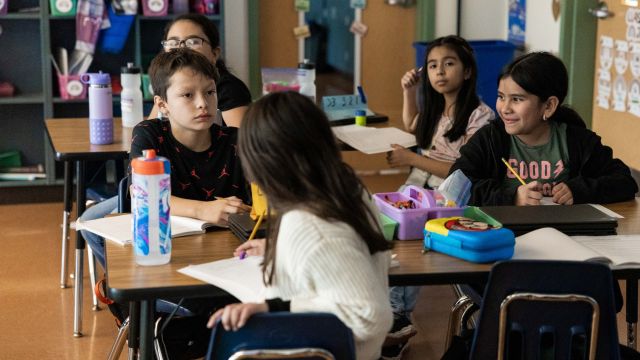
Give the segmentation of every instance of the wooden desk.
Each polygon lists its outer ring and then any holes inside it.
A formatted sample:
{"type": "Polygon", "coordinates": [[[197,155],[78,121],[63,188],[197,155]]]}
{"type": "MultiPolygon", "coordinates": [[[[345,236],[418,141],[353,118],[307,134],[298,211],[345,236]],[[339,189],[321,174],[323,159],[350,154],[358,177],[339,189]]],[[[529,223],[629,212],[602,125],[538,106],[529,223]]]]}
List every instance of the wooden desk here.
{"type": "MultiPolygon", "coordinates": [[[[131,247],[123,247],[108,241],[106,243],[107,274],[108,296],[119,302],[138,301],[142,302],[141,319],[140,354],[143,359],[150,358],[152,331],[152,301],[159,297],[189,297],[221,295],[225,293],[211,285],[177,272],[176,270],[190,264],[199,264],[230,257],[234,248],[241,242],[228,231],[222,230],[195,236],[183,237],[174,239],[171,262],[166,265],[151,267],[136,266],[131,247]]],[[[422,253],[422,241],[396,241],[394,250],[401,265],[390,270],[389,279],[391,285],[427,285],[465,283],[487,278],[493,264],[476,264],[434,252],[422,253]]],[[[625,217],[619,221],[618,234],[640,233],[640,199],[633,201],[607,206],[625,217]]],[[[635,284],[635,306],[631,302],[629,294],[629,286],[627,286],[627,321],[634,320],[629,318],[630,306],[635,310],[636,317],[633,323],[637,322],[637,286],[640,272],[632,270],[617,270],[613,272],[616,277],[628,279],[627,284],[635,284]]]]}
{"type": "MultiPolygon", "coordinates": [[[[72,162],[76,165],[76,211],[78,219],[85,209],[86,194],[85,185],[85,161],[92,160],[115,160],[128,158],[128,154],[130,147],[132,128],[123,128],[119,118],[114,119],[114,143],[107,145],[95,145],[90,143],[89,128],[89,118],[66,118],[62,119],[45,119],[46,130],[54,151],[56,160],[64,162],[64,201],[60,284],[61,288],[66,288],[68,249],[67,244],[69,229],[69,216],[72,206],[72,162]]],[[[84,240],[79,231],[77,234],[75,259],[74,322],[74,336],[78,337],[82,336],[82,301],[83,257],[85,246],[84,240]]]]}

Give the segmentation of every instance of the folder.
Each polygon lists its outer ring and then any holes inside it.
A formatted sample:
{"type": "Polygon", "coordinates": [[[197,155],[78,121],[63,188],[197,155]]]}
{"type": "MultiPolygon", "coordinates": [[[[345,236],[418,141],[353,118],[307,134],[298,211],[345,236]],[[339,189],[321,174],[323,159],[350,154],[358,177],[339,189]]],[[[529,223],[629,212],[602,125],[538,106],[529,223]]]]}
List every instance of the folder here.
{"type": "MultiPolygon", "coordinates": [[[[256,221],[252,219],[249,213],[244,213],[240,214],[230,214],[228,220],[229,228],[233,234],[239,238],[244,242],[248,239],[256,223],[256,221]]],[[[266,227],[267,229],[266,221],[263,221],[260,226],[254,238],[258,239],[266,237],[266,227]]]]}
{"type": "Polygon", "coordinates": [[[580,204],[578,205],[544,206],[488,206],[480,207],[481,211],[497,220],[505,227],[511,229],[517,236],[544,227],[552,227],[568,235],[616,235],[617,219],[588,204],[580,204]]]}

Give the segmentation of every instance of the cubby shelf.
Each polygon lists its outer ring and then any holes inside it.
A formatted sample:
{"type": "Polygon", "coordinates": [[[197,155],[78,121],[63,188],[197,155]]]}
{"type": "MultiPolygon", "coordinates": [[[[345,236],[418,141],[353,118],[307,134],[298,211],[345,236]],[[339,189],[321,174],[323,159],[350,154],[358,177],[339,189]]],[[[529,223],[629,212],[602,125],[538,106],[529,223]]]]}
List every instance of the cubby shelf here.
{"type": "MultiPolygon", "coordinates": [[[[44,164],[47,178],[30,181],[0,181],[0,187],[60,184],[62,166],[56,163],[49,141],[45,134],[44,118],[88,117],[88,99],[61,99],[56,74],[50,60],[50,54],[56,54],[59,47],[67,48],[70,57],[75,44],[75,15],[58,16],[50,14],[50,0],[10,0],[8,14],[0,15],[0,25],[2,32],[0,39],[0,49],[4,50],[0,58],[0,81],[9,81],[16,89],[16,96],[0,98],[0,151],[19,150],[24,165],[44,164]]],[[[130,61],[142,67],[145,74],[151,58],[161,50],[160,45],[164,27],[174,16],[145,16],[139,14],[132,25],[121,52],[115,54],[103,52],[99,42],[89,72],[105,71],[111,74],[113,79],[119,76],[121,67],[130,61]]],[[[220,14],[207,16],[219,27],[222,45],[224,43],[224,9],[223,0],[219,0],[220,14]]],[[[114,116],[120,116],[119,96],[113,96],[114,116]]],[[[145,110],[150,109],[152,101],[145,99],[145,110]]]]}

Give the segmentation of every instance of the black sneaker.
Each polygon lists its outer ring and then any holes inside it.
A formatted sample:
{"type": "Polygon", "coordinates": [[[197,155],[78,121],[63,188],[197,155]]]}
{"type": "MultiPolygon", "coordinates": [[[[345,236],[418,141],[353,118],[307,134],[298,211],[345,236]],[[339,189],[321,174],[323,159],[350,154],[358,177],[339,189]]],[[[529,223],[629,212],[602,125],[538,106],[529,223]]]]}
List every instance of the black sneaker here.
{"type": "Polygon", "coordinates": [[[405,343],[412,337],[416,335],[417,331],[406,314],[394,314],[394,319],[392,327],[385,340],[383,346],[400,344],[405,343]]]}

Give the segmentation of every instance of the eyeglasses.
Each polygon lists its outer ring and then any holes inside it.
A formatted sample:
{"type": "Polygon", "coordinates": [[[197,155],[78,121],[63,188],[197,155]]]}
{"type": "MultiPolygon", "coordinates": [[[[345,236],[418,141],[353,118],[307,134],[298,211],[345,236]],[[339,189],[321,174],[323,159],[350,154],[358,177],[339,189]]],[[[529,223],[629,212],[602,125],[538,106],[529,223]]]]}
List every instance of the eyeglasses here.
{"type": "Polygon", "coordinates": [[[195,50],[201,48],[204,43],[208,43],[208,41],[200,37],[194,36],[183,40],[171,39],[160,41],[165,50],[169,50],[178,48],[184,45],[188,48],[195,50]]]}

